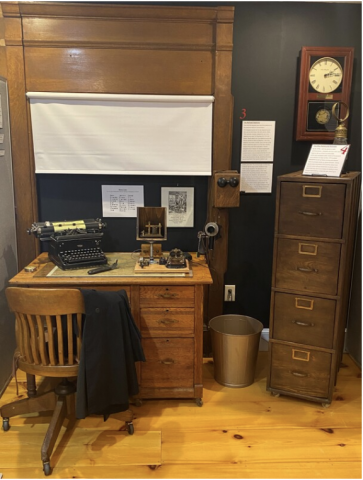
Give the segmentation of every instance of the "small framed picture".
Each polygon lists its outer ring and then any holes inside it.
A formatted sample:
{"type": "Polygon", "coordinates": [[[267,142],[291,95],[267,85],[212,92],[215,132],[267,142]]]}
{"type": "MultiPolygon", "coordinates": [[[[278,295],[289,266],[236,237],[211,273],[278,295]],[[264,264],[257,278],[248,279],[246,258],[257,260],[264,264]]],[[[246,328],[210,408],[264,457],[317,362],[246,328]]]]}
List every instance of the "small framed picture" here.
{"type": "Polygon", "coordinates": [[[161,187],[161,205],[166,208],[167,216],[167,222],[168,228],[177,227],[194,227],[194,187],[161,187]]]}

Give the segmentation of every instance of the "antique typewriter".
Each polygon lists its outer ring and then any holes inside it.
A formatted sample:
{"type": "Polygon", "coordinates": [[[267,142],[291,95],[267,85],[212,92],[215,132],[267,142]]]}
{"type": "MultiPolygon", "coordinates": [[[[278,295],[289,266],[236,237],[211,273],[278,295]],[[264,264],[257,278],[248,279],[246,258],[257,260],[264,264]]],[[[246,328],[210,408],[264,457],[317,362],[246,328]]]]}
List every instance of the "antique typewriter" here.
{"type": "Polygon", "coordinates": [[[107,263],[107,259],[101,248],[101,241],[104,234],[100,231],[107,225],[99,219],[86,219],[73,221],[34,223],[28,231],[29,234],[33,234],[42,241],[49,241],[49,246],[48,253],[50,260],[63,270],[85,268],[91,266],[103,265],[107,263]]]}

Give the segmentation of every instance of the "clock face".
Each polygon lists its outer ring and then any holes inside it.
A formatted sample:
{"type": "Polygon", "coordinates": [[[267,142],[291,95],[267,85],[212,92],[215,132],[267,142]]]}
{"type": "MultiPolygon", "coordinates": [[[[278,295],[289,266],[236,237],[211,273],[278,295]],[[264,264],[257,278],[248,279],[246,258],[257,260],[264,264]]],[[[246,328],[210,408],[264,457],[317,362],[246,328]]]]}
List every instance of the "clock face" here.
{"type": "Polygon", "coordinates": [[[331,116],[330,112],[324,108],[318,110],[315,116],[316,121],[320,124],[324,125],[325,124],[330,121],[331,116]]]}
{"type": "Polygon", "coordinates": [[[334,92],[338,88],[342,81],[343,77],[343,70],[341,64],[335,59],[331,57],[322,57],[317,60],[311,67],[309,73],[309,80],[310,84],[314,90],[320,93],[327,93],[334,92]]]}

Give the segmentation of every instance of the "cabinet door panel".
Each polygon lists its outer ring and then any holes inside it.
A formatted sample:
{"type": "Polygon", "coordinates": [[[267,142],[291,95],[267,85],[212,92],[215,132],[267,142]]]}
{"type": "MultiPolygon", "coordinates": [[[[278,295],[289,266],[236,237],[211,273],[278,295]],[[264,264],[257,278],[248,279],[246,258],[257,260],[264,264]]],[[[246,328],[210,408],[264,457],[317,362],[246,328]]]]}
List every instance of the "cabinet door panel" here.
{"type": "Polygon", "coordinates": [[[277,340],[288,341],[302,344],[327,348],[333,348],[333,342],[336,301],[314,297],[301,296],[293,294],[288,294],[276,292],[274,296],[273,338],[277,340]]]}
{"type": "Polygon", "coordinates": [[[275,343],[272,343],[271,380],[270,387],[276,389],[294,393],[324,398],[328,398],[332,356],[330,353],[292,347],[275,343]]]}
{"type": "Polygon", "coordinates": [[[326,294],[337,295],[338,276],[341,244],[324,242],[304,241],[280,238],[278,241],[276,271],[276,287],[280,288],[326,294]]]}
{"type": "Polygon", "coordinates": [[[324,238],[342,238],[342,233],[343,219],[345,200],[345,185],[329,184],[320,185],[316,184],[303,183],[281,182],[281,190],[279,220],[279,233],[289,235],[295,235],[319,237],[324,238]]]}
{"type": "Polygon", "coordinates": [[[194,338],[144,338],[142,342],[146,360],[146,362],[141,363],[141,374],[140,383],[142,388],[189,388],[193,387],[194,371],[194,338]]]}

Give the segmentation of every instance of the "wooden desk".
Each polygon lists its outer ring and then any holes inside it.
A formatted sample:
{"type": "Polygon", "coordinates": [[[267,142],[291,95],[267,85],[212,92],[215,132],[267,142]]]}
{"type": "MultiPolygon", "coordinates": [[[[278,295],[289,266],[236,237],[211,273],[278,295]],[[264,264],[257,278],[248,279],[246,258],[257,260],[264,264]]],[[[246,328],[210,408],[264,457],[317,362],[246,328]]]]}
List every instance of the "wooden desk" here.
{"type": "MultiPolygon", "coordinates": [[[[29,265],[36,267],[36,271],[31,273],[22,270],[8,283],[12,286],[46,288],[90,288],[100,290],[114,290],[125,289],[129,297],[133,316],[141,332],[146,361],[137,363],[140,388],[138,398],[195,398],[198,405],[202,405],[203,390],[202,379],[203,347],[203,316],[206,286],[213,282],[205,261],[194,256],[191,263],[193,275],[189,277],[150,277],[137,275],[131,276],[103,276],[106,274],[77,277],[77,271],[69,271],[66,276],[59,277],[47,276],[55,266],[48,258],[47,253],[43,253],[29,265]]],[[[106,256],[112,257],[113,253],[106,256]]]]}

